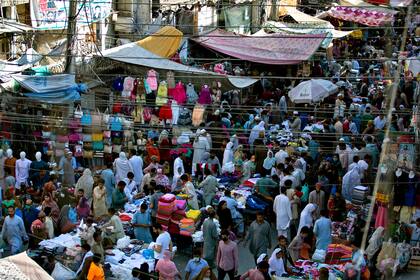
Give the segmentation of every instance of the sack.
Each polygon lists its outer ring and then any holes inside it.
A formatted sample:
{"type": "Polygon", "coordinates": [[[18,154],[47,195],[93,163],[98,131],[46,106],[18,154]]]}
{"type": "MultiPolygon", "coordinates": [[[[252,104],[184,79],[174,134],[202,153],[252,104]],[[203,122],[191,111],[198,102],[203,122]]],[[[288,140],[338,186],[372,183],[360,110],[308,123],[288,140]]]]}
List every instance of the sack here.
{"type": "Polygon", "coordinates": [[[92,121],[90,122],[92,122],[92,126],[101,126],[102,124],[102,115],[100,111],[98,110],[100,109],[96,109],[96,111],[92,113],[91,117],[92,121]]]}
{"type": "Polygon", "coordinates": [[[104,150],[103,148],[104,153],[112,154],[110,153],[112,153],[112,146],[110,145],[104,145],[104,150]]]}
{"type": "Polygon", "coordinates": [[[118,155],[121,151],[122,145],[116,145],[114,144],[112,148],[112,152],[114,153],[118,153],[118,155]]]}
{"type": "Polygon", "coordinates": [[[178,124],[183,125],[190,125],[192,121],[191,116],[191,111],[189,109],[185,108],[181,108],[178,119],[178,124]]]}
{"type": "Polygon", "coordinates": [[[144,122],[150,122],[150,121],[152,117],[152,112],[150,108],[146,107],[143,110],[143,118],[144,122]]]}
{"type": "Polygon", "coordinates": [[[55,265],[54,269],[51,275],[52,278],[56,280],[69,280],[76,279],[77,277],[76,273],[71,270],[63,265],[59,262],[56,262],[55,265]]]}
{"type": "Polygon", "coordinates": [[[79,119],[73,118],[75,119],[70,119],[69,122],[69,128],[72,129],[79,129],[81,125],[80,120],[81,119],[79,119]]]}
{"type": "Polygon", "coordinates": [[[253,210],[264,211],[268,206],[268,204],[266,202],[259,198],[253,195],[250,196],[249,195],[246,201],[246,206],[251,209],[253,210]]]}
{"type": "Polygon", "coordinates": [[[104,131],[103,134],[103,138],[111,138],[111,131],[104,131]]]}
{"type": "Polygon", "coordinates": [[[72,133],[74,134],[70,134],[68,138],[69,140],[69,142],[74,143],[76,143],[82,140],[82,136],[78,133],[72,133]]]}
{"type": "Polygon", "coordinates": [[[108,125],[110,117],[109,111],[107,107],[106,109],[102,115],[102,122],[104,125],[108,125]]]}
{"type": "Polygon", "coordinates": [[[83,142],[92,142],[92,135],[90,134],[83,134],[83,142]]]}
{"type": "Polygon", "coordinates": [[[110,124],[110,129],[113,131],[122,131],[122,124],[120,118],[116,117],[113,117],[110,124]]]}
{"type": "Polygon", "coordinates": [[[83,112],[80,105],[77,105],[77,106],[74,112],[74,118],[79,119],[81,119],[83,116],[83,112]]]}
{"type": "Polygon", "coordinates": [[[92,135],[92,141],[102,141],[103,139],[103,134],[101,133],[95,133],[93,134],[92,135]]]}
{"type": "Polygon", "coordinates": [[[124,237],[117,240],[117,244],[116,247],[118,249],[122,249],[128,247],[130,244],[130,238],[128,236],[124,236],[124,237]]]}
{"type": "Polygon", "coordinates": [[[74,156],[77,157],[81,157],[83,156],[83,152],[82,145],[75,145],[74,150],[74,156]]]}
{"type": "Polygon", "coordinates": [[[89,111],[86,111],[86,113],[84,113],[81,119],[81,122],[82,126],[88,126],[92,125],[92,117],[89,111]]]}
{"type": "Polygon", "coordinates": [[[94,141],[92,147],[93,145],[93,150],[96,151],[103,151],[104,149],[104,145],[102,141],[94,141]]]}
{"type": "Polygon", "coordinates": [[[83,153],[83,157],[86,159],[92,159],[93,157],[93,151],[89,150],[90,151],[84,150],[83,153]]]}
{"type": "Polygon", "coordinates": [[[57,135],[57,142],[62,143],[68,143],[69,141],[69,140],[68,136],[64,135],[57,135]]]}

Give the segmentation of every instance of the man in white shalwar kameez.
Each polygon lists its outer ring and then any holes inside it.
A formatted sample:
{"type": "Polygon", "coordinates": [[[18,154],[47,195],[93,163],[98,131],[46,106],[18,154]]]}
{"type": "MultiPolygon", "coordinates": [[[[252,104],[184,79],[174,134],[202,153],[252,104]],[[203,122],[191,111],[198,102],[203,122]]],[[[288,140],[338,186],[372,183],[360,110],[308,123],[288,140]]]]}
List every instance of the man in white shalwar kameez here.
{"type": "Polygon", "coordinates": [[[181,153],[175,160],[173,166],[173,170],[174,174],[172,184],[172,191],[174,190],[177,184],[177,182],[180,178],[185,172],[183,161],[185,160],[185,155],[181,153]]]}
{"type": "Polygon", "coordinates": [[[274,203],[273,205],[273,209],[276,215],[276,227],[278,232],[278,236],[282,235],[286,237],[290,240],[289,232],[290,224],[292,217],[291,204],[289,199],[286,195],[286,187],[281,187],[281,193],[275,197],[274,203]]]}
{"type": "Polygon", "coordinates": [[[197,135],[195,140],[193,144],[194,151],[193,155],[192,168],[192,174],[194,177],[197,170],[197,164],[199,164],[201,160],[203,154],[210,151],[210,145],[206,136],[206,132],[203,128],[203,130],[197,132],[198,135],[197,135]]]}

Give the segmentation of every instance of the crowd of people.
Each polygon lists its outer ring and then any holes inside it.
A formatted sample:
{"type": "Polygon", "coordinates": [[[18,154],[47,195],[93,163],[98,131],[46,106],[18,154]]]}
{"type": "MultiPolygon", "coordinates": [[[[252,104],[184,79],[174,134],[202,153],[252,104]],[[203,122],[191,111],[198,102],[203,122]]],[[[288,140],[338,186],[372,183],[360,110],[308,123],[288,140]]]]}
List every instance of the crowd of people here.
{"type": "MultiPolygon", "coordinates": [[[[183,278],[176,264],[173,237],[157,220],[159,199],[167,192],[186,197],[189,209],[201,210],[204,245],[194,249],[193,257],[184,268],[186,279],[236,279],[242,256],[238,255],[238,244],[245,244],[254,258],[255,266],[241,275],[240,279],[260,280],[292,275],[299,260],[311,260],[319,249],[326,251],[332,242],[333,223],[345,221],[351,209],[356,187],[365,185],[368,195],[372,195],[376,173],[380,168],[380,156],[385,129],[407,134],[413,131],[412,106],[417,104],[418,90],[416,78],[409,72],[402,71],[395,104],[389,104],[389,81],[401,62],[395,52],[390,64],[383,56],[381,37],[361,45],[335,44],[334,53],[337,58],[343,57],[342,65],[335,61],[316,63],[312,66],[312,76],[330,78],[341,88],[330,105],[328,100],[317,110],[292,105],[287,96],[287,84],[265,78],[261,80],[261,99],[257,105],[242,108],[236,105],[227,97],[217,109],[208,113],[202,125],[195,131],[175,137],[174,127],[151,127],[138,134],[147,135],[145,147],[120,153],[102,169],[91,171],[87,166],[81,167],[69,149],[57,165],[52,168],[47,180],[37,187],[33,183],[46,175],[38,173],[26,181],[20,181],[15,171],[16,165],[1,151],[2,184],[4,195],[1,203],[3,216],[2,237],[5,254],[16,254],[28,248],[36,248],[40,241],[80,229],[83,243],[84,258],[77,272],[78,279],[105,279],[104,264],[108,249],[112,249],[127,233],[119,214],[128,203],[143,199],[130,223],[135,238],[146,243],[154,242],[155,274],[149,274],[149,268],[143,265],[132,269],[133,279],[150,279],[155,276],[165,280],[183,278]],[[246,211],[235,198],[234,188],[251,182],[256,203],[263,206],[257,211],[246,211]],[[355,54],[351,60],[344,58],[344,50],[352,49],[355,54]],[[352,69],[360,74],[360,79],[348,80],[352,69]],[[387,119],[387,110],[392,110],[391,119],[387,119]],[[274,229],[278,238],[272,238],[274,229]],[[81,220],[86,226],[80,228],[81,220]]],[[[384,272],[377,260],[388,225],[378,226],[368,224],[369,240],[366,251],[360,251],[366,221],[360,220],[351,236],[346,236],[347,244],[352,246],[351,268],[346,269],[346,279],[356,279],[360,273],[365,279],[384,272]]],[[[405,240],[414,246],[420,239],[420,219],[413,215],[409,218],[405,240]]],[[[416,41],[408,39],[407,56],[417,56],[416,41]]],[[[42,266],[52,273],[54,259],[48,258],[42,266]]],[[[319,271],[319,279],[328,279],[330,271],[324,268],[319,271]]],[[[417,179],[419,175],[414,167],[409,170],[417,179]]],[[[414,197],[420,192],[416,185],[414,197]]]]}

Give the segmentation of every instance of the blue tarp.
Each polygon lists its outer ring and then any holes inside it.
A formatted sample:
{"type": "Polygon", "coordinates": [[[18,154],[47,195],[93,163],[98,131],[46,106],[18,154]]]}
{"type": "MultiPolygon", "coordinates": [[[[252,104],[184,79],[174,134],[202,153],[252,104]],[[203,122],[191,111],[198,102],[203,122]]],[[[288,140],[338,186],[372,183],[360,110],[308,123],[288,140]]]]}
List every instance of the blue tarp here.
{"type": "Polygon", "coordinates": [[[24,93],[24,96],[41,102],[52,103],[57,104],[74,102],[75,101],[80,100],[80,93],[82,92],[86,92],[88,88],[86,84],[79,84],[75,86],[68,89],[64,91],[46,92],[42,93],[24,93]]]}

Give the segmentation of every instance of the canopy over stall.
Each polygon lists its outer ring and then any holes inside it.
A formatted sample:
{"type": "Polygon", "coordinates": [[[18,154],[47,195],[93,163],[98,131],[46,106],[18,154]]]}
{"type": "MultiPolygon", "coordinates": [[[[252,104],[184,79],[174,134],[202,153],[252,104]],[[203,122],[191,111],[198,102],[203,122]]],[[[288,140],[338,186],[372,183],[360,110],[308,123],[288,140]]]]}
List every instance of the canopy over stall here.
{"type": "Polygon", "coordinates": [[[263,24],[263,29],[271,31],[276,33],[291,34],[327,34],[325,39],[322,42],[321,47],[326,48],[328,47],[333,39],[340,38],[350,35],[354,31],[345,31],[335,30],[333,25],[329,22],[306,14],[292,7],[285,7],[286,14],[292,17],[297,23],[279,22],[272,21],[268,21],[263,24]]]}
{"type": "Polygon", "coordinates": [[[24,93],[24,95],[34,100],[42,102],[59,104],[64,103],[73,102],[80,99],[80,93],[88,90],[84,84],[77,84],[75,81],[75,76],[70,74],[64,74],[48,76],[42,76],[20,75],[12,75],[12,78],[24,88],[30,91],[29,93],[24,93]]]}
{"type": "Polygon", "coordinates": [[[322,42],[325,38],[326,34],[302,35],[289,35],[269,34],[263,37],[255,36],[246,36],[238,35],[218,29],[216,29],[193,40],[205,47],[233,57],[258,63],[266,64],[279,65],[296,64],[308,60],[319,47],[322,42]]]}
{"type": "Polygon", "coordinates": [[[330,16],[341,20],[353,22],[369,26],[382,26],[386,24],[390,23],[394,21],[394,15],[398,12],[393,10],[373,5],[360,0],[340,0],[340,6],[331,7],[328,11],[318,16],[318,18],[324,18],[330,16]]]}
{"type": "MultiPolygon", "coordinates": [[[[136,42],[134,42],[103,51],[101,56],[114,60],[135,65],[145,66],[151,68],[168,70],[200,75],[221,75],[216,73],[204,70],[178,63],[155,54],[143,48],[136,42]]],[[[247,87],[258,81],[257,79],[243,77],[229,76],[225,76],[234,87],[241,88],[247,87]]]]}
{"type": "Polygon", "coordinates": [[[165,26],[153,34],[144,39],[137,42],[138,45],[147,50],[153,53],[162,57],[169,58],[173,56],[178,50],[180,46],[181,42],[183,38],[183,33],[174,27],[170,26],[165,26]]]}

